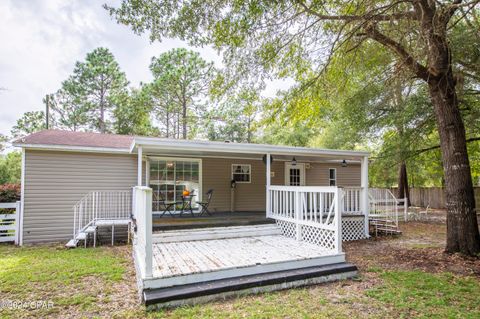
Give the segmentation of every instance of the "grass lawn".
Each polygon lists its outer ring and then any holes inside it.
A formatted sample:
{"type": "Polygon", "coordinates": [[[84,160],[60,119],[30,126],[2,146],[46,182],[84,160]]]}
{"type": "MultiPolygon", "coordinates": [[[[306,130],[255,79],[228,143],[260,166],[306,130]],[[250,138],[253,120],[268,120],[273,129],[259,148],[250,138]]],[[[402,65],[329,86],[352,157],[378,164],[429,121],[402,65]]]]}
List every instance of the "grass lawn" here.
{"type": "Polygon", "coordinates": [[[3,308],[0,312],[0,318],[58,317],[63,318],[96,317],[137,318],[353,318],[480,318],[480,261],[442,254],[442,248],[445,229],[444,225],[413,223],[404,226],[404,235],[400,237],[347,243],[345,248],[349,260],[359,266],[362,275],[356,279],[304,288],[229,299],[208,304],[147,313],[138,302],[130,246],[124,246],[66,250],[61,245],[25,247],[21,248],[0,244],[0,300],[31,301],[53,301],[53,307],[49,308],[13,310],[3,308]]]}

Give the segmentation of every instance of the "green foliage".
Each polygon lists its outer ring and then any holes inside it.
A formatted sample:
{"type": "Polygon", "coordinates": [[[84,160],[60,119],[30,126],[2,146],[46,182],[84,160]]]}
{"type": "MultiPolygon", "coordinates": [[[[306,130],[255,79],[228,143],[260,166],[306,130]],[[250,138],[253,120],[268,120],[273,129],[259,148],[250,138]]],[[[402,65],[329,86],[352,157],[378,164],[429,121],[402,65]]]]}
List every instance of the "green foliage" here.
{"type": "MultiPolygon", "coordinates": [[[[399,163],[406,162],[414,183],[434,185],[442,182],[441,162],[436,151],[425,153],[417,151],[439,143],[435,125],[436,120],[424,82],[412,77],[412,72],[404,58],[365,36],[373,24],[367,21],[378,14],[393,15],[414,10],[411,3],[398,2],[387,6],[377,1],[304,2],[298,1],[198,1],[154,0],[145,1],[125,0],[117,7],[105,7],[118,22],[128,25],[137,33],[149,33],[152,40],[177,37],[194,45],[210,44],[222,53],[226,68],[216,80],[217,91],[227,94],[245,84],[261,86],[267,78],[292,78],[297,84],[291,89],[278,95],[264,110],[263,116],[272,120],[264,130],[265,140],[271,143],[290,143],[332,148],[367,149],[373,150],[372,183],[394,186],[399,163]],[[282,129],[285,134],[276,134],[275,127],[282,127],[282,123],[289,123],[282,129]],[[292,127],[302,130],[296,134],[289,132],[292,127]]],[[[468,137],[480,136],[480,109],[478,100],[480,48],[478,8],[464,12],[458,9],[447,34],[447,41],[451,43],[453,64],[459,79],[457,85],[468,137]]],[[[376,20],[376,30],[396,42],[417,61],[428,66],[427,53],[430,45],[418,32],[421,27],[417,19],[376,20]]],[[[470,158],[478,158],[477,147],[469,146],[470,158]]],[[[438,2],[437,7],[441,13],[449,3],[438,2]]],[[[475,163],[472,167],[474,177],[480,174],[475,163]]]]}
{"type": "Polygon", "coordinates": [[[0,184],[13,183],[20,183],[21,177],[21,152],[15,151],[0,157],[0,184]]]}
{"type": "Polygon", "coordinates": [[[7,143],[9,140],[8,136],[4,135],[5,134],[0,134],[0,152],[3,152],[5,150],[7,143]]]}
{"type": "Polygon", "coordinates": [[[55,128],[77,131],[83,129],[88,122],[87,107],[83,99],[81,88],[73,76],[61,83],[63,87],[54,94],[52,94],[49,103],[51,114],[53,119],[52,123],[55,128]]]}
{"type": "Polygon", "coordinates": [[[237,142],[245,142],[249,143],[256,140],[254,135],[258,127],[256,118],[261,108],[261,102],[260,97],[256,91],[246,89],[233,96],[229,96],[224,100],[219,103],[218,107],[211,110],[207,116],[206,127],[206,135],[209,140],[219,141],[223,141],[227,140],[237,142]]]}
{"type": "Polygon", "coordinates": [[[87,112],[89,127],[102,132],[107,132],[111,131],[111,124],[109,120],[110,113],[118,106],[118,102],[123,100],[119,96],[124,95],[128,84],[125,74],[121,70],[112,53],[107,48],[98,48],[87,54],[85,62],[77,62],[70,80],[74,82],[75,89],[73,93],[80,95],[81,109],[87,112]]]}
{"type": "Polygon", "coordinates": [[[32,112],[27,112],[23,114],[21,118],[17,120],[16,124],[12,127],[11,133],[14,138],[17,138],[31,134],[45,129],[45,112],[41,111],[30,111],[32,112]]]}
{"type": "Polygon", "coordinates": [[[157,134],[152,126],[150,119],[150,115],[153,107],[151,98],[144,89],[136,90],[138,89],[132,89],[129,94],[125,94],[119,97],[123,101],[119,101],[118,104],[113,113],[114,121],[113,129],[117,134],[136,135],[148,136],[157,134]]]}
{"type": "Polygon", "coordinates": [[[150,90],[154,97],[154,102],[160,102],[154,104],[157,117],[162,127],[160,129],[165,132],[165,136],[185,139],[194,136],[194,132],[192,132],[192,126],[198,125],[205,111],[203,100],[207,95],[210,83],[214,77],[215,73],[215,69],[212,62],[207,62],[201,57],[199,53],[182,48],[176,48],[153,58],[150,67],[154,80],[150,86],[150,90]]]}

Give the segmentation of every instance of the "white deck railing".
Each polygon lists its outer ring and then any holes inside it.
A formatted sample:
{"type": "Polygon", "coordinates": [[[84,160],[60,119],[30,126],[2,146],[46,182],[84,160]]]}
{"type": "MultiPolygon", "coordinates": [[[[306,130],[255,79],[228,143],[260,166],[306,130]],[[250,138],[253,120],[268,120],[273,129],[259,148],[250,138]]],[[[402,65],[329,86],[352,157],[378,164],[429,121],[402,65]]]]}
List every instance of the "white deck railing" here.
{"type": "Polygon", "coordinates": [[[342,213],[345,214],[357,214],[364,215],[362,204],[362,198],[363,188],[359,187],[346,187],[342,189],[344,191],[342,200],[343,204],[343,208],[342,213]]]}
{"type": "Polygon", "coordinates": [[[152,277],[153,257],[152,234],[152,189],[147,187],[138,186],[133,188],[133,196],[134,200],[133,213],[135,220],[136,230],[134,240],[134,246],[135,260],[138,265],[142,279],[148,278],[152,277]]]}
{"type": "Polygon", "coordinates": [[[343,193],[343,189],[336,187],[296,186],[271,186],[268,188],[269,196],[269,200],[267,204],[267,217],[275,219],[281,228],[285,236],[295,238],[300,241],[305,241],[314,243],[326,249],[333,250],[339,253],[342,251],[341,244],[341,206],[342,208],[341,200],[343,193]]]}
{"type": "Polygon", "coordinates": [[[369,189],[370,207],[370,218],[377,219],[386,221],[391,222],[398,226],[398,206],[399,202],[390,190],[386,189],[371,188],[369,189]]]}
{"type": "Polygon", "coordinates": [[[73,208],[74,214],[73,238],[77,238],[77,235],[84,231],[88,227],[103,219],[104,221],[127,220],[131,218],[132,210],[132,191],[91,191],[75,204],[73,208]]]}

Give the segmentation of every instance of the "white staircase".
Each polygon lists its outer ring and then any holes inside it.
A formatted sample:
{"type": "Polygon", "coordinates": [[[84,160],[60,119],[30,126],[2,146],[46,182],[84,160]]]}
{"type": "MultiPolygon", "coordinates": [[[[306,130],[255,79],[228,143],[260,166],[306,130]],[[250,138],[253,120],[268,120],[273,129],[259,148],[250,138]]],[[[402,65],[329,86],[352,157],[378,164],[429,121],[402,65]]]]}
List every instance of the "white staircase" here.
{"type": "Polygon", "coordinates": [[[127,225],[130,231],[132,210],[132,191],[92,191],[87,194],[73,206],[74,215],[73,238],[65,246],[71,248],[76,247],[82,240],[86,248],[88,239],[93,235],[93,245],[96,246],[97,231],[101,227],[111,227],[112,241],[112,246],[114,242],[115,226],[122,225],[127,225]]]}
{"type": "Polygon", "coordinates": [[[401,202],[393,194],[390,190],[384,189],[370,188],[369,191],[370,206],[369,223],[370,227],[373,228],[373,233],[377,236],[380,234],[394,235],[392,234],[402,234],[398,226],[399,205],[401,202]]]}

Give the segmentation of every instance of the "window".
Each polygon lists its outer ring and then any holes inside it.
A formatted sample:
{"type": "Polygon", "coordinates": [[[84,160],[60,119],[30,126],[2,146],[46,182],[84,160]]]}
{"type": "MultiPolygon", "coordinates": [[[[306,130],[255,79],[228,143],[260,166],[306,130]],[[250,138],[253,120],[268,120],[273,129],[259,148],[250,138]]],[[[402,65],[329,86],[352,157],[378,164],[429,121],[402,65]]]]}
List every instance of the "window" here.
{"type": "Polygon", "coordinates": [[[336,186],[336,169],[334,168],[330,168],[329,171],[329,185],[332,186],[336,186]]]}
{"type": "Polygon", "coordinates": [[[251,165],[249,164],[232,164],[232,180],[233,180],[238,183],[250,183],[251,181],[251,165]]]}
{"type": "Polygon", "coordinates": [[[194,194],[194,197],[192,201],[194,207],[197,206],[196,201],[198,201],[200,197],[200,178],[201,162],[197,160],[165,159],[150,158],[150,177],[149,184],[153,191],[153,206],[153,211],[162,211],[162,201],[178,201],[181,197],[184,190],[188,190],[194,194]]]}

